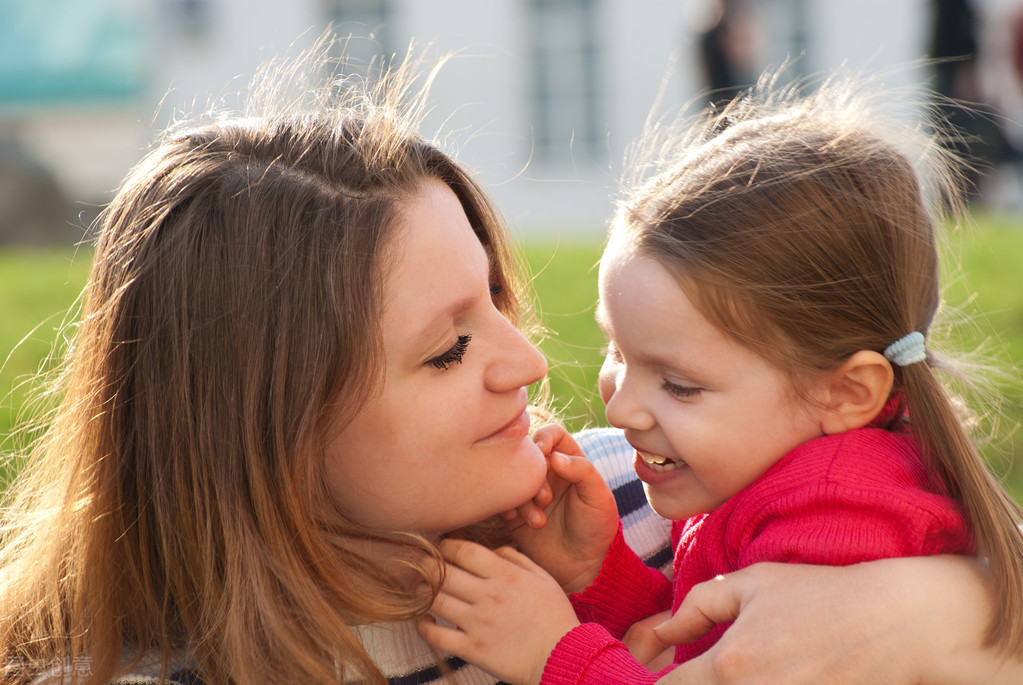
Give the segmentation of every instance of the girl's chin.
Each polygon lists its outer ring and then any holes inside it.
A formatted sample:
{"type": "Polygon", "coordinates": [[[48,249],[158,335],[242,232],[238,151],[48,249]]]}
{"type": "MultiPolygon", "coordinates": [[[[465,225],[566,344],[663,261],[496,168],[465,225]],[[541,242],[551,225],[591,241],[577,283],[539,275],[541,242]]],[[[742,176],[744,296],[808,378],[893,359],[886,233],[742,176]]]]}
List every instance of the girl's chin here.
{"type": "Polygon", "coordinates": [[[715,507],[701,506],[695,506],[690,497],[683,503],[679,498],[667,496],[659,496],[655,493],[651,493],[647,490],[647,498],[653,511],[663,518],[670,520],[685,520],[692,517],[708,513],[715,507]]]}

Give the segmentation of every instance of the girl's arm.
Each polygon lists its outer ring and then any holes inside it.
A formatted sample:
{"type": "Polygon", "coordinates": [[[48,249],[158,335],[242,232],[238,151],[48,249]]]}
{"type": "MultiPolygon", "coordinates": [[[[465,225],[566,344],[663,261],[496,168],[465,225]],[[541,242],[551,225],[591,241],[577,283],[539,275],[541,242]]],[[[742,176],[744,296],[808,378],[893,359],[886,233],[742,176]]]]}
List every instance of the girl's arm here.
{"type": "MultiPolygon", "coordinates": [[[[427,617],[419,620],[420,633],[429,644],[475,664],[501,680],[519,685],[584,685],[622,682],[637,685],[652,685],[660,675],[651,671],[630,654],[627,647],[604,628],[594,623],[580,624],[569,602],[555,580],[527,557],[509,548],[493,550],[462,540],[443,540],[439,546],[447,563],[442,586],[432,606],[433,614],[442,621],[427,617]]],[[[629,602],[632,598],[625,596],[620,601],[629,602]]],[[[644,597],[635,597],[642,605],[644,597]]]]}
{"type": "Polygon", "coordinates": [[[684,664],[659,681],[666,684],[700,682],[727,685],[767,682],[797,685],[824,682],[846,685],[931,683],[941,685],[982,683],[1011,685],[1023,682],[1023,663],[981,648],[991,609],[983,563],[971,557],[949,556],[891,559],[842,567],[761,563],[696,586],[673,617],[656,631],[670,645],[694,639],[719,622],[736,621],[710,651],[684,664]]]}

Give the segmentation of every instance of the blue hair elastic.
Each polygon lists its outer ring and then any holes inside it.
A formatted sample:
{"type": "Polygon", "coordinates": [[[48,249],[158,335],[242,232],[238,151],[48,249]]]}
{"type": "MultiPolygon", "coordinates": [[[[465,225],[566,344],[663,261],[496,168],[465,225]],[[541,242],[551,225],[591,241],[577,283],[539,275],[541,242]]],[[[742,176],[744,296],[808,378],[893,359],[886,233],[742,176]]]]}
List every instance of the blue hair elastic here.
{"type": "Polygon", "coordinates": [[[914,331],[901,338],[887,347],[883,352],[883,356],[892,363],[902,367],[925,361],[927,356],[925,346],[925,338],[922,333],[914,331]]]}

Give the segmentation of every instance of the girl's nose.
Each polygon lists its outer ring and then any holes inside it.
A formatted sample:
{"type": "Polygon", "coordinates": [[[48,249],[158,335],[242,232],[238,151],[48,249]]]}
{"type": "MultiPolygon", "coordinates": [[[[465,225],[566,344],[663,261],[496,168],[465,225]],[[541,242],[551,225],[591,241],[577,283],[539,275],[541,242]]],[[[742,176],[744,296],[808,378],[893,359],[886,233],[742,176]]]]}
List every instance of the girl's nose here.
{"type": "Polygon", "coordinates": [[[611,425],[618,428],[639,431],[647,430],[653,428],[656,423],[653,416],[646,407],[645,403],[641,401],[642,395],[620,367],[615,374],[607,373],[602,369],[600,384],[601,396],[605,403],[606,418],[611,425]]]}

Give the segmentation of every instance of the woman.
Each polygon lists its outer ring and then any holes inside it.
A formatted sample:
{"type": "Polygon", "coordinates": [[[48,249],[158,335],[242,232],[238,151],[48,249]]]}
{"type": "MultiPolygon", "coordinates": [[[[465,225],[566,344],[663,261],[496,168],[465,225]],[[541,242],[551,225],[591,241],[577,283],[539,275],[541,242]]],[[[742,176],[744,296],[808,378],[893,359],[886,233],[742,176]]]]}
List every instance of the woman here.
{"type": "MultiPolygon", "coordinates": [[[[410,89],[416,66],[407,60],[370,87],[349,79],[293,99],[283,88],[323,64],[310,58],[265,77],[254,90],[252,111],[169,133],[130,175],[102,217],[82,313],[55,392],[62,398],[4,508],[0,574],[0,652],[5,682],[202,682],[209,683],[428,682],[452,668],[451,683],[494,682],[486,673],[430,653],[414,633],[412,619],[426,611],[437,588],[426,585],[439,537],[452,533],[487,540],[495,528],[478,522],[527,503],[545,487],[546,460],[528,436],[526,387],[543,377],[547,364],[521,333],[519,288],[506,235],[492,203],[462,167],[415,132],[424,97],[410,89]]],[[[889,608],[868,603],[846,623],[870,648],[877,640],[860,623],[889,608]]],[[[906,636],[930,613],[911,601],[905,604],[906,636]]],[[[793,655],[763,645],[764,659],[793,655]]],[[[923,576],[926,600],[941,590],[923,576]]],[[[832,596],[846,589],[823,580],[832,596]]]]}

